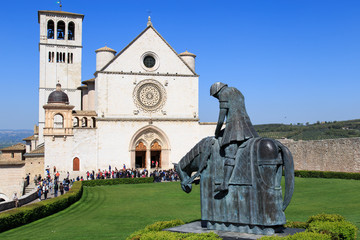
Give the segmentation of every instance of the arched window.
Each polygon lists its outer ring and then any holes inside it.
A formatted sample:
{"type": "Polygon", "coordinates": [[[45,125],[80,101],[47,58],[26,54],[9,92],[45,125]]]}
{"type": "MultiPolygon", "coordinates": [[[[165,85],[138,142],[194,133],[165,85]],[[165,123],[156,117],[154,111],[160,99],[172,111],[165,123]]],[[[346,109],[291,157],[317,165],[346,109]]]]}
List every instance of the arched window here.
{"type": "Polygon", "coordinates": [[[70,22],[68,25],[68,40],[75,40],[75,26],[74,22],[70,22]]]}
{"type": "Polygon", "coordinates": [[[63,61],[61,61],[65,63],[66,62],[65,59],[66,54],[64,52],[63,55],[63,61]]]}
{"type": "Polygon", "coordinates": [[[93,128],[96,128],[96,121],[95,117],[92,117],[92,120],[93,128]]]}
{"type": "Polygon", "coordinates": [[[63,128],[63,116],[60,114],[56,114],[54,117],[54,128],[63,128]]]}
{"type": "Polygon", "coordinates": [[[73,121],[73,127],[79,127],[79,118],[77,117],[75,117],[73,121]]]}
{"type": "Polygon", "coordinates": [[[78,157],[75,157],[73,160],[73,171],[79,171],[80,169],[80,162],[78,161],[80,161],[78,157]]]}
{"type": "Polygon", "coordinates": [[[51,60],[53,60],[50,62],[54,62],[54,52],[52,52],[52,56],[51,60]]]}
{"type": "Polygon", "coordinates": [[[63,40],[65,37],[65,23],[63,21],[59,21],[57,24],[57,39],[63,40]]]}
{"type": "Polygon", "coordinates": [[[82,117],[82,127],[87,127],[88,124],[87,119],[85,116],[83,119],[82,117]]]}
{"type": "Polygon", "coordinates": [[[53,20],[49,20],[47,24],[47,38],[50,39],[54,39],[54,22],[53,20]]]}
{"type": "Polygon", "coordinates": [[[51,52],[49,52],[49,57],[48,62],[51,62],[51,52]]]}
{"type": "Polygon", "coordinates": [[[59,62],[59,53],[57,51],[56,56],[56,62],[59,62]]]}

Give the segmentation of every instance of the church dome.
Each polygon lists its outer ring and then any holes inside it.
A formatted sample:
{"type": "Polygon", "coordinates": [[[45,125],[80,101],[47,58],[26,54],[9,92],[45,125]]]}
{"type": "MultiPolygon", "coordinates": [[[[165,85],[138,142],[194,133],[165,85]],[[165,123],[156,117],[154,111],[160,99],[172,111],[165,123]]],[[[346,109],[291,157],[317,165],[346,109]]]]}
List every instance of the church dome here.
{"type": "Polygon", "coordinates": [[[184,52],[179,54],[179,56],[187,56],[196,57],[196,55],[190,52],[188,52],[187,50],[184,52]]]}
{"type": "Polygon", "coordinates": [[[69,104],[69,102],[68,95],[64,92],[61,89],[61,84],[58,83],[56,86],[56,90],[51,93],[48,98],[48,103],[60,103],[69,104]]]}
{"type": "Polygon", "coordinates": [[[113,52],[115,55],[116,51],[115,50],[110,48],[106,46],[101,48],[100,48],[94,51],[97,52],[95,53],[104,51],[107,52],[113,52]]]}

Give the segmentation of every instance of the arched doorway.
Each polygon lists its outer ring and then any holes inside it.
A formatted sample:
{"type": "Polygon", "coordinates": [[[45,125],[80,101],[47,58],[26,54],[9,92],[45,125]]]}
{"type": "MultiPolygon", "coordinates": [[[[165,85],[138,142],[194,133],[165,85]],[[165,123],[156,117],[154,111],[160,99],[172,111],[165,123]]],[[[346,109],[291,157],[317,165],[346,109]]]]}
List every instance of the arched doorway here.
{"type": "Polygon", "coordinates": [[[164,131],[157,127],[153,125],[149,125],[140,129],[135,133],[130,141],[129,150],[131,155],[131,159],[130,168],[138,168],[141,159],[141,166],[147,169],[156,168],[156,164],[158,164],[158,167],[162,169],[168,169],[173,167],[170,162],[169,157],[171,149],[169,140],[167,136],[164,131]],[[142,148],[144,152],[138,151],[139,145],[141,141],[143,146],[142,148]],[[143,160],[146,162],[142,162],[143,160]]]}
{"type": "Polygon", "coordinates": [[[80,169],[79,158],[77,157],[76,156],[73,160],[73,171],[79,171],[80,169]]]}
{"type": "Polygon", "coordinates": [[[146,147],[143,142],[139,142],[136,147],[135,150],[135,168],[146,168],[146,147]]]}
{"type": "Polygon", "coordinates": [[[161,147],[157,141],[155,141],[151,146],[151,168],[161,168],[161,147]]]}

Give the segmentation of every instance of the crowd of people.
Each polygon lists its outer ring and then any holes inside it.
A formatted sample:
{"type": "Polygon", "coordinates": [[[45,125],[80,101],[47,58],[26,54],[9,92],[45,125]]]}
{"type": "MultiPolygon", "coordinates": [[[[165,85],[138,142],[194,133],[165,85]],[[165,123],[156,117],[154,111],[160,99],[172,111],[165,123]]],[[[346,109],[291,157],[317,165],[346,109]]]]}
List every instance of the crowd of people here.
{"type": "MultiPolygon", "coordinates": [[[[151,173],[146,169],[128,169],[124,168],[120,170],[116,168],[112,170],[111,166],[109,164],[109,170],[105,169],[106,170],[101,170],[99,169],[95,172],[94,170],[86,172],[86,180],[102,179],[119,178],[131,178],[150,177],[154,177],[154,182],[169,181],[176,181],[179,179],[178,175],[175,171],[174,169],[166,170],[157,169],[151,172],[151,173]]],[[[77,180],[84,180],[82,175],[81,177],[77,177],[76,181],[77,180]]]]}
{"type": "MultiPolygon", "coordinates": [[[[94,170],[86,172],[86,176],[86,180],[105,179],[118,178],[130,178],[153,177],[155,182],[163,182],[178,181],[179,177],[174,169],[166,170],[157,169],[149,173],[148,169],[127,169],[125,165],[122,169],[112,169],[110,165],[108,169],[102,170],[98,169],[97,171],[94,170]]],[[[51,178],[50,169],[46,169],[46,176],[43,178],[39,173],[39,176],[35,175],[34,182],[37,187],[37,191],[38,197],[41,202],[42,199],[46,200],[49,193],[55,197],[59,195],[63,195],[67,191],[69,191],[74,181],[84,181],[85,179],[83,176],[78,176],[74,179],[75,178],[71,179],[68,171],[65,177],[60,182],[60,173],[57,171],[55,166],[53,172],[54,176],[51,178]]],[[[29,184],[29,174],[26,177],[27,184],[29,184]]]]}
{"type": "Polygon", "coordinates": [[[69,178],[69,172],[67,178],[64,178],[62,182],[59,179],[59,175],[61,175],[57,172],[55,173],[53,178],[52,179],[49,172],[47,172],[47,175],[44,179],[39,173],[39,176],[35,175],[34,180],[34,182],[37,187],[37,194],[40,201],[42,200],[42,196],[45,201],[48,197],[49,193],[55,197],[57,197],[60,191],[60,195],[62,195],[67,191],[69,191],[72,185],[74,180],[69,178]]]}

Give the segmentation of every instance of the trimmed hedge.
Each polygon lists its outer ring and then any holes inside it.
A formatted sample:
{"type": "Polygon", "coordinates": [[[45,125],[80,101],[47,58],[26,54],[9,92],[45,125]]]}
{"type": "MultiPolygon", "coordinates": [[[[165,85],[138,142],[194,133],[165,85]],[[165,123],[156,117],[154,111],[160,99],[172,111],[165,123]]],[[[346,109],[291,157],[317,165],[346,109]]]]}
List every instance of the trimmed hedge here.
{"type": "Polygon", "coordinates": [[[24,206],[7,211],[0,214],[0,232],[1,232],[24,225],[63,210],[71,205],[80,199],[82,195],[83,189],[81,182],[75,182],[69,192],[65,194],[58,197],[35,203],[24,206]]]}
{"type": "Polygon", "coordinates": [[[83,185],[87,187],[99,186],[108,185],[127,184],[134,184],[147,183],[151,183],[154,181],[153,177],[150,177],[146,178],[124,178],[106,179],[100,179],[96,180],[82,181],[83,185]]]}
{"type": "Polygon", "coordinates": [[[299,170],[295,170],[294,173],[296,177],[309,178],[328,178],[343,179],[347,179],[360,180],[360,173],[355,173],[339,172],[319,171],[313,171],[299,170]]]}
{"type": "Polygon", "coordinates": [[[293,235],[289,235],[284,237],[274,236],[266,236],[259,239],[261,240],[330,240],[332,239],[331,236],[327,235],[328,234],[323,234],[311,232],[301,232],[293,235]]]}
{"type": "Polygon", "coordinates": [[[276,236],[262,237],[261,240],[305,240],[318,239],[345,240],[349,239],[350,240],[356,239],[357,227],[350,222],[346,221],[344,217],[338,214],[328,214],[322,213],[310,217],[306,222],[290,222],[285,225],[285,227],[304,228],[302,227],[306,226],[306,232],[298,233],[291,236],[282,237],[276,236]]]}
{"type": "Polygon", "coordinates": [[[204,233],[200,234],[192,233],[179,233],[175,232],[163,231],[161,230],[164,229],[169,228],[184,224],[183,220],[174,220],[170,221],[161,221],[147,226],[143,229],[135,232],[125,239],[128,240],[184,240],[182,239],[191,240],[215,240],[222,239],[218,235],[212,232],[210,233],[204,233]]]}

